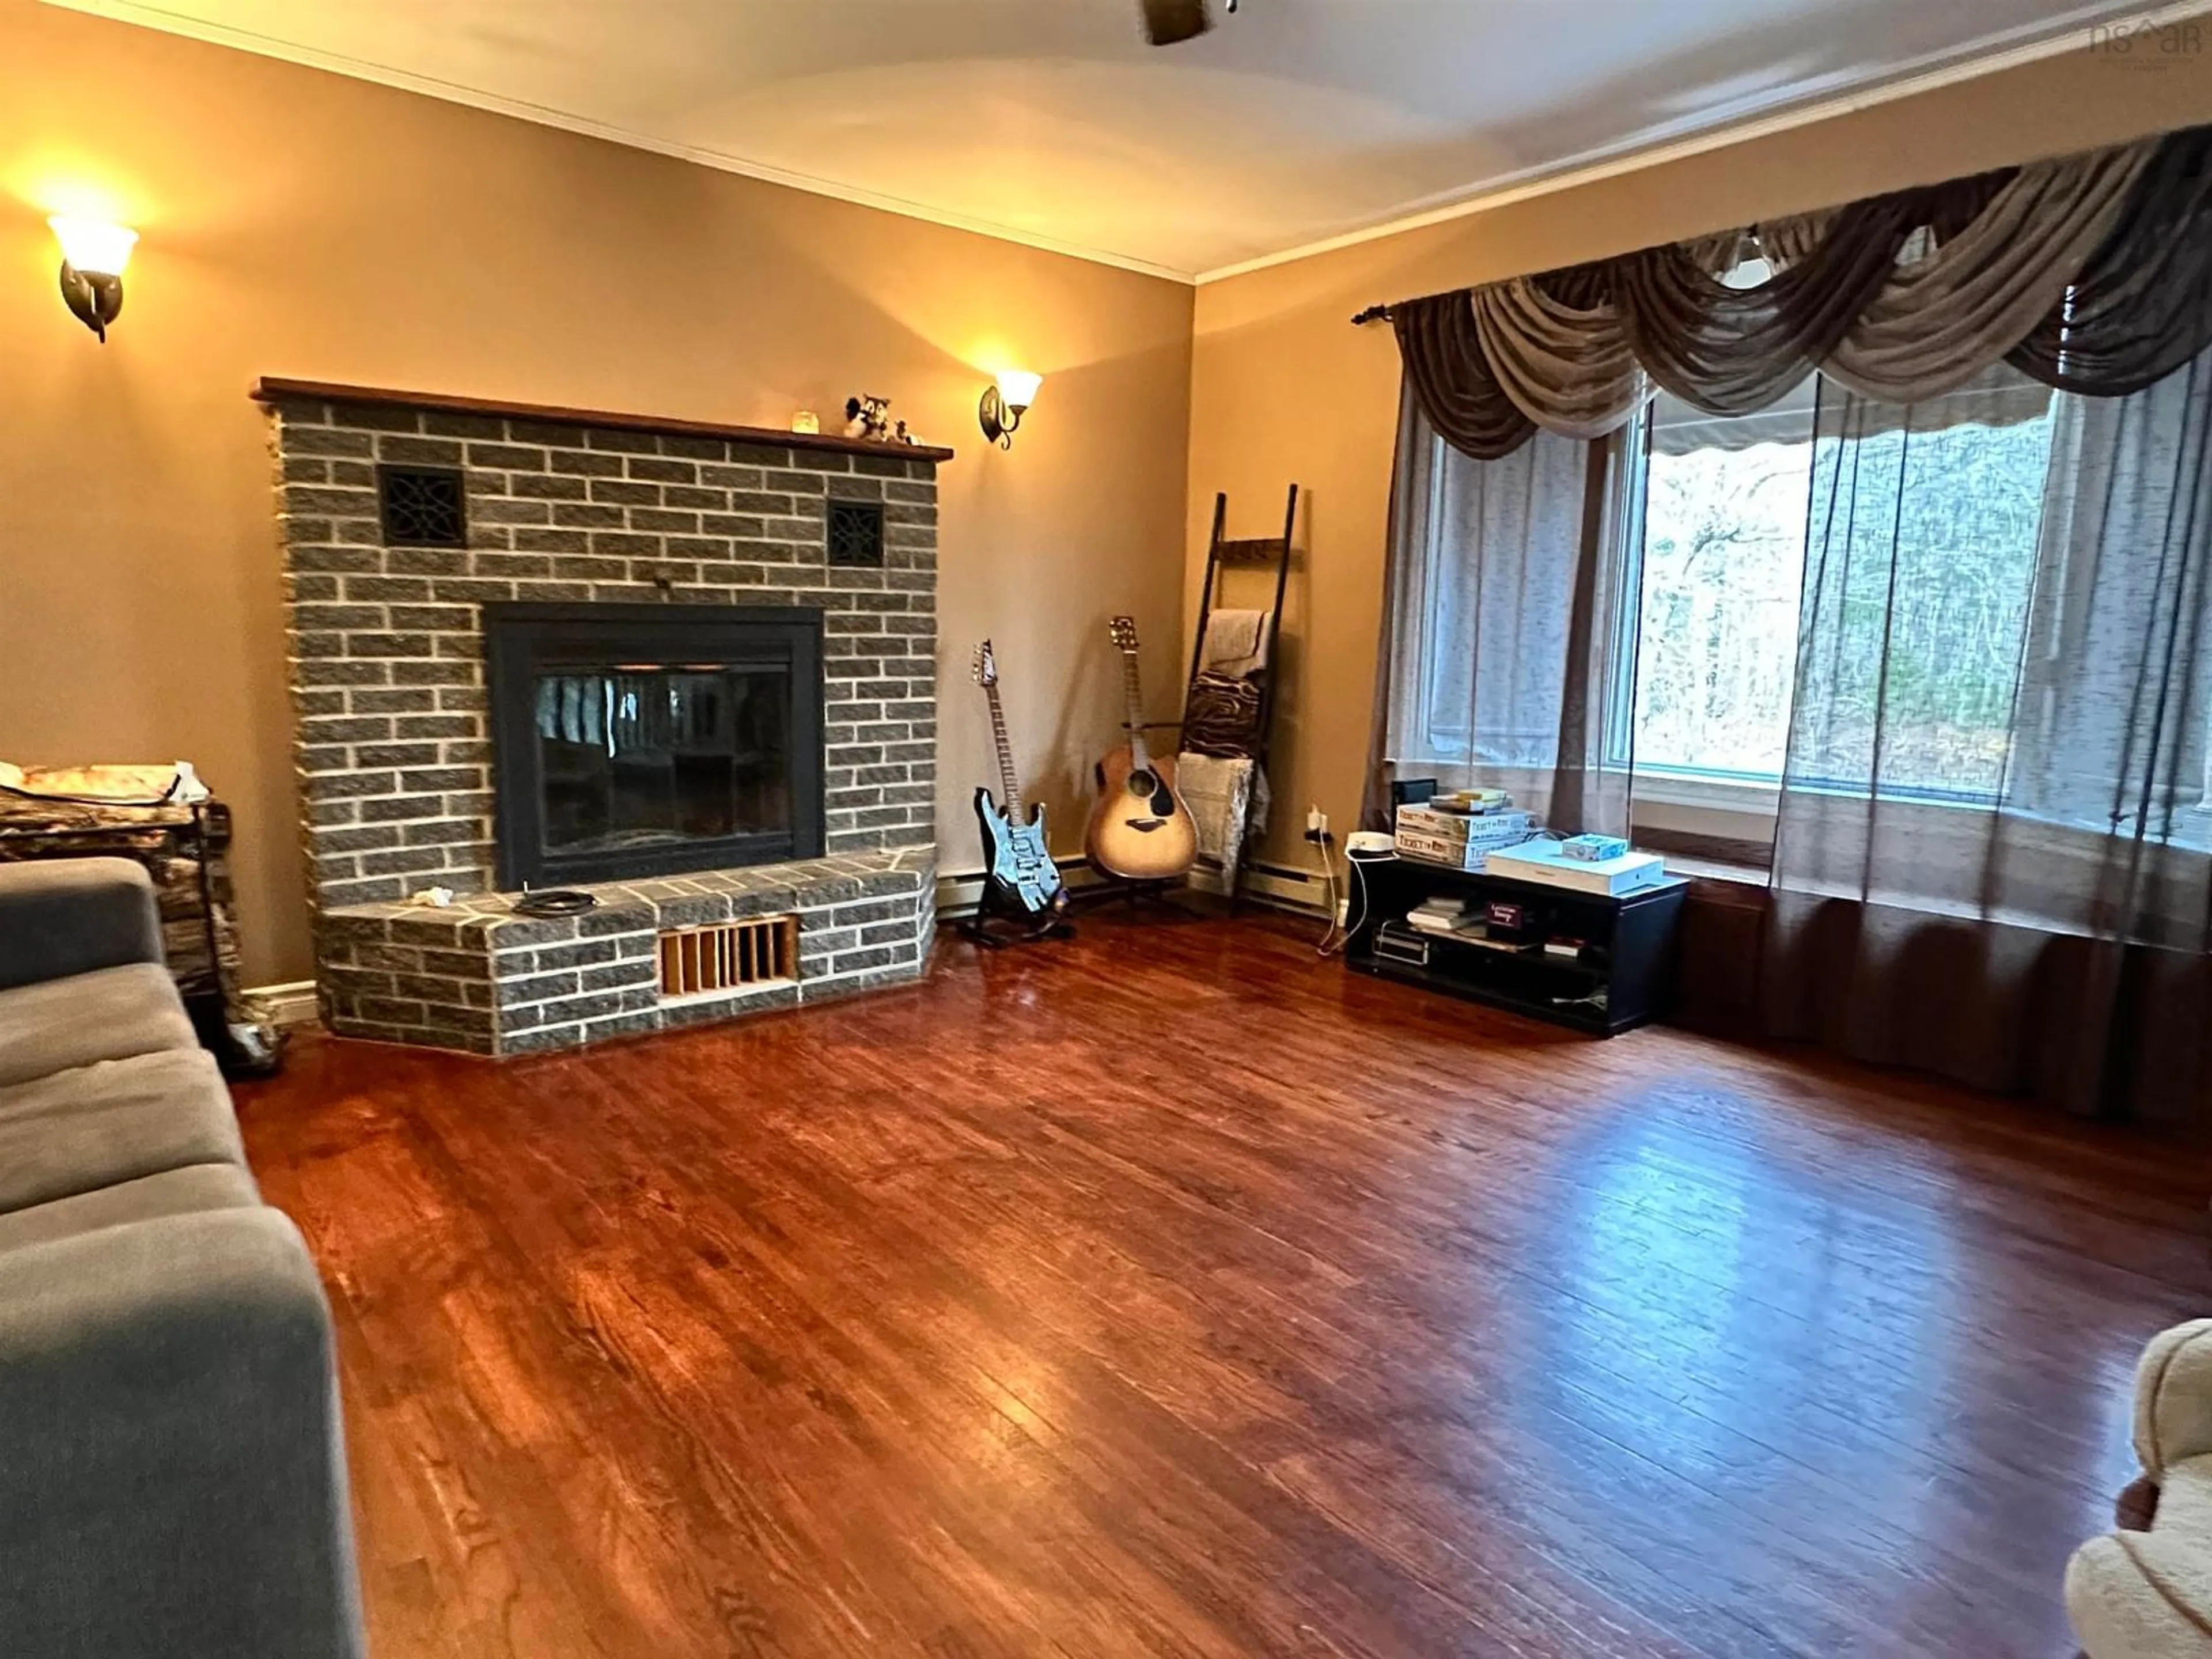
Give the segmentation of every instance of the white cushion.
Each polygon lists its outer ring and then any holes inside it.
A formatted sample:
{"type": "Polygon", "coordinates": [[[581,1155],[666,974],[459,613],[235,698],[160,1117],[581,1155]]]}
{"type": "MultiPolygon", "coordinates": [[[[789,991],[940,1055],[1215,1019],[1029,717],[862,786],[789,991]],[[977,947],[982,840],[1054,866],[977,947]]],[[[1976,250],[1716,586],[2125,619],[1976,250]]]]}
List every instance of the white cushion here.
{"type": "Polygon", "coordinates": [[[2069,1618],[2089,1659],[2212,1659],[2212,1321],[2197,1321],[2163,1333],[2149,1345],[2138,1364],[2135,1420],[2136,1447],[2147,1473],[2160,1483],[2155,1518],[2148,1532],[2120,1531],[2091,1540],[2076,1552],[2066,1570],[2065,1595],[2069,1618]]]}

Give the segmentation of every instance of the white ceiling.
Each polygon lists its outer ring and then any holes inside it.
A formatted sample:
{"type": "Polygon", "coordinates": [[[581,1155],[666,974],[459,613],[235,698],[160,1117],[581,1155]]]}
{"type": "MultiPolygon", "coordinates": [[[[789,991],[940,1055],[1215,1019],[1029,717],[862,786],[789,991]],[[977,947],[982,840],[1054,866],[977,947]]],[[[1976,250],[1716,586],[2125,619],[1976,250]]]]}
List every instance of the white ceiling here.
{"type": "Polygon", "coordinates": [[[1130,0],[58,0],[54,2],[683,155],[713,165],[1164,274],[1198,277],[1573,170],[1997,61],[2087,47],[2092,22],[2146,14],[2129,0],[1246,0],[1207,37],[1168,49],[1144,46],[1130,0]]]}

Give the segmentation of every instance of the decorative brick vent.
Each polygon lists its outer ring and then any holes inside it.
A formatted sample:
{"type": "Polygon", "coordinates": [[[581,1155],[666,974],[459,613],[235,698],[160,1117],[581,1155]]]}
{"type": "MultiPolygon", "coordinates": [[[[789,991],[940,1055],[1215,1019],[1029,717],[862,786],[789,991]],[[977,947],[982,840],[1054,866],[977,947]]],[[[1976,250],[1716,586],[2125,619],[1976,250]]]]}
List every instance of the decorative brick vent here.
{"type": "Polygon", "coordinates": [[[459,470],[380,465],[377,469],[380,521],[386,546],[441,547],[461,548],[467,544],[464,477],[459,470]]]}
{"type": "Polygon", "coordinates": [[[828,562],[831,567],[848,568],[882,568],[885,562],[885,511],[880,503],[831,499],[828,504],[828,562]]]}
{"type": "Polygon", "coordinates": [[[663,1000],[687,998],[797,978],[798,918],[784,915],[662,933],[659,939],[659,989],[663,1000]]]}
{"type": "Polygon", "coordinates": [[[915,978],[933,934],[937,518],[935,468],[951,452],[299,382],[264,381],[257,395],[274,413],[301,805],[325,1018],[337,1031],[506,1054],[915,978]],[[490,602],[807,607],[823,617],[822,859],[599,885],[604,910],[558,939],[510,912],[498,886],[483,606],[490,602]],[[752,917],[769,909],[798,917],[777,975],[660,1004],[659,933],[752,917]],[[408,908],[407,896],[431,885],[454,889],[462,903],[444,912],[408,908]]]}

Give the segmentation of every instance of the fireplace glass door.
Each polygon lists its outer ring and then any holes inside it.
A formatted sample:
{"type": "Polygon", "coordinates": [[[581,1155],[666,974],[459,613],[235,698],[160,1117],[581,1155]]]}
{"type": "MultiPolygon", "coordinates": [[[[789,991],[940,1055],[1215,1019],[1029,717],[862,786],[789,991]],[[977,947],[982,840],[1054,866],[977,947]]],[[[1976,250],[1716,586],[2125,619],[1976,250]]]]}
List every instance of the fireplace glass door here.
{"type": "Polygon", "coordinates": [[[628,665],[602,671],[542,671],[537,681],[537,732],[544,805],[543,839],[547,852],[558,856],[612,854],[680,845],[686,841],[790,836],[789,670],[781,664],[628,665]]]}
{"type": "Polygon", "coordinates": [[[494,702],[495,758],[503,885],[615,878],[815,857],[821,851],[819,624],[816,613],[794,610],[737,613],[667,606],[488,606],[487,629],[494,702]]]}

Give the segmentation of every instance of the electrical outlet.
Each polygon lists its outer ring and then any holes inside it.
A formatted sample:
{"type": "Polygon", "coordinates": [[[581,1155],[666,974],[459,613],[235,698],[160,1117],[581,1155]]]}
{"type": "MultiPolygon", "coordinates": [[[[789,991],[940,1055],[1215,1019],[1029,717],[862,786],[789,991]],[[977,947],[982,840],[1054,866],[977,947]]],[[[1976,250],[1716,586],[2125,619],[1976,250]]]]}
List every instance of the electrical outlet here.
{"type": "Polygon", "coordinates": [[[1316,805],[1311,805],[1306,820],[1305,837],[1310,842],[1323,843],[1328,836],[1328,818],[1316,805]]]}

